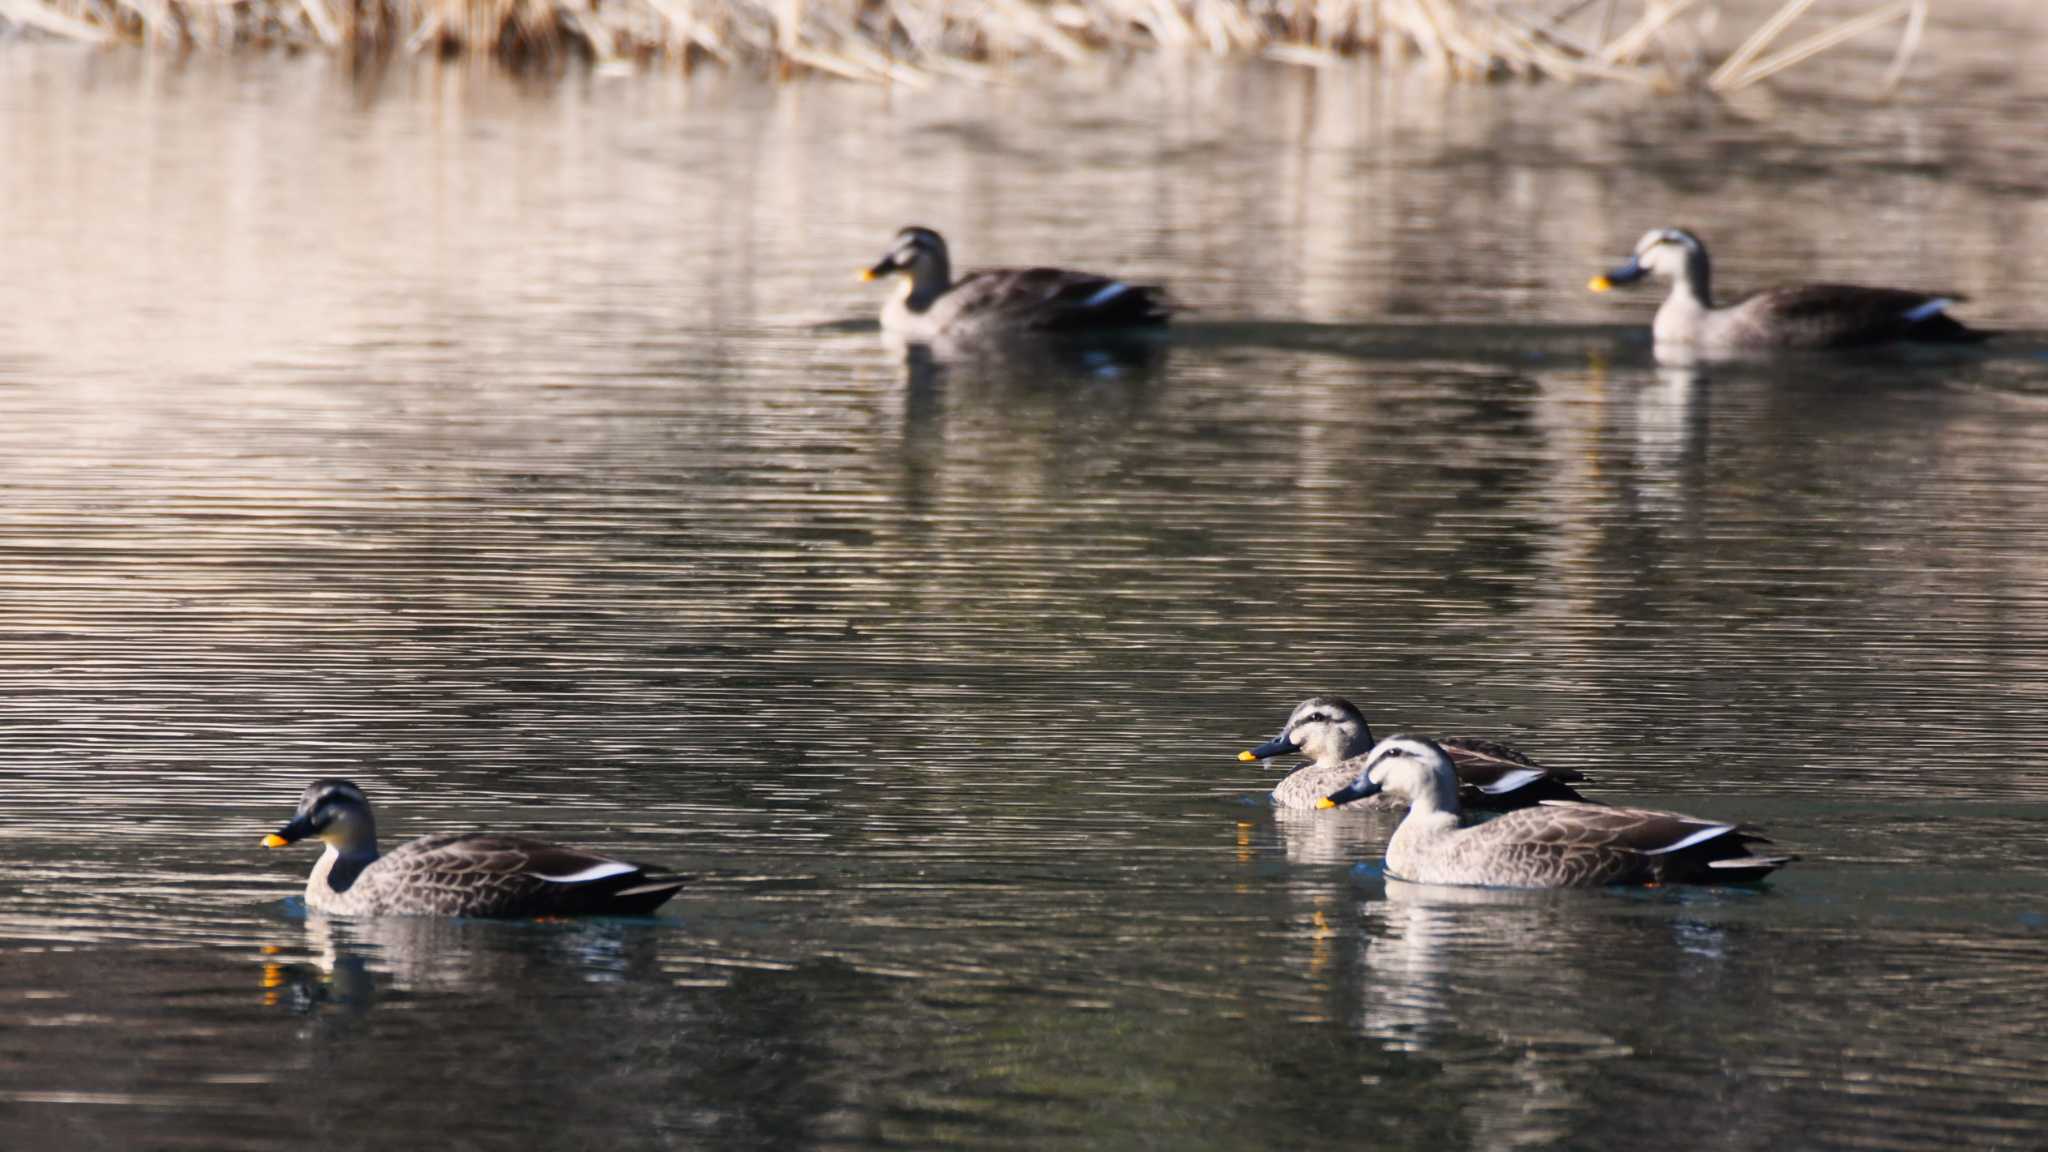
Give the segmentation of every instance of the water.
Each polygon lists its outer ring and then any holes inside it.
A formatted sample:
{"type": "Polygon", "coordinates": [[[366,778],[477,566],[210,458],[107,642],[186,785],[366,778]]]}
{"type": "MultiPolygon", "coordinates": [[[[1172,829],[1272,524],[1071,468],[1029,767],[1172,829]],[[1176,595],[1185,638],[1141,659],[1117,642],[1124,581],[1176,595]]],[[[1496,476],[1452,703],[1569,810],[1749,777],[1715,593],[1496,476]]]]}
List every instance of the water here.
{"type": "Polygon", "coordinates": [[[1936,44],[1949,64],[1893,106],[1800,97],[1766,109],[1229,67],[922,94],[698,76],[522,84],[458,69],[347,77],[322,60],[189,61],[0,44],[0,1084],[4,1148],[568,1147],[2038,1147],[2048,1140],[2048,781],[2047,342],[2036,329],[2048,276],[2043,81],[1997,69],[2018,16],[1936,44]],[[1410,888],[1376,875],[1387,818],[1268,811],[1271,772],[1232,759],[1321,689],[1356,698],[1380,727],[1494,735],[1587,771],[1599,796],[1757,822],[1803,860],[1761,891],[1475,894],[1410,888]],[[477,825],[539,834],[692,871],[699,881],[656,920],[521,924],[327,921],[296,899],[312,853],[259,850],[310,777],[347,773],[377,801],[388,839],[477,825]],[[1661,223],[1698,227],[1731,291],[1787,277],[1879,280],[1969,291],[1969,319],[2018,331],[1986,355],[1660,369],[1644,341],[1652,295],[1588,297],[1582,281],[1661,223]],[[945,229],[962,263],[1052,261],[1163,279],[1200,309],[1170,342],[1120,357],[905,364],[884,353],[854,273],[912,220],[945,229]]]}

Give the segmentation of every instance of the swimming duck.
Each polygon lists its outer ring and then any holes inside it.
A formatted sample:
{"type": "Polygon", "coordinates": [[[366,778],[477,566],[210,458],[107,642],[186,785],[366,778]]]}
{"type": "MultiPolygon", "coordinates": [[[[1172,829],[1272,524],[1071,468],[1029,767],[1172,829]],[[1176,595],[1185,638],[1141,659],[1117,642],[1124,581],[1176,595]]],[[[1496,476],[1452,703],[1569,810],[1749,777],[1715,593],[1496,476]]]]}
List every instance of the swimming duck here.
{"type": "MultiPolygon", "coordinates": [[[[1238,755],[1245,762],[1295,754],[1308,756],[1313,762],[1294,771],[1273,789],[1272,798],[1281,807],[1307,809],[1357,777],[1362,765],[1354,759],[1373,749],[1375,741],[1361,710],[1347,700],[1333,696],[1315,696],[1296,706],[1277,738],[1238,755]]],[[[1580,801],[1584,799],[1567,783],[1585,779],[1580,772],[1541,765],[1512,746],[1474,738],[1445,737],[1438,743],[1453,758],[1461,800],[1472,809],[1504,812],[1550,799],[1580,801]]],[[[1365,804],[1370,807],[1398,808],[1402,801],[1380,794],[1365,804]]]]}
{"type": "Polygon", "coordinates": [[[1664,228],[1644,233],[1627,263],[1591,280],[1588,287],[1597,293],[1656,274],[1672,281],[1672,292],[1656,313],[1652,335],[1659,346],[1684,346],[1711,353],[1862,346],[1897,341],[1932,343],[1965,343],[1985,340],[1990,334],[1971,329],[1947,314],[1947,309],[1965,298],[1898,289],[1834,284],[1797,285],[1770,289],[1724,307],[1713,304],[1709,256],[1702,242],[1686,229],[1664,228]]]}
{"type": "Polygon", "coordinates": [[[346,779],[326,778],[313,781],[303,792],[294,818],[262,841],[264,847],[281,848],[313,835],[328,845],[310,876],[304,893],[309,908],[336,915],[419,915],[501,917],[590,914],[639,915],[650,913],[685,884],[683,878],[650,876],[642,866],[547,842],[485,833],[437,834],[413,840],[380,857],[372,808],[360,788],[346,779]]]}
{"type": "Polygon", "coordinates": [[[1373,747],[1357,780],[1321,801],[1331,807],[1389,793],[1406,800],[1410,809],[1386,847],[1386,870],[1389,877],[1421,883],[1524,888],[1573,888],[1618,884],[1756,882],[1797,857],[1752,855],[1749,845],[1768,842],[1733,825],[1662,811],[1554,801],[1510,812],[1483,823],[1460,828],[1457,775],[1446,750],[1423,738],[1396,735],[1373,747]]]}
{"type": "Polygon", "coordinates": [[[991,269],[972,272],[953,281],[946,242],[935,230],[913,226],[900,230],[884,259],[861,272],[863,282],[900,274],[903,283],[882,309],[883,330],[908,341],[925,342],[941,339],[1028,332],[1081,331],[1165,324],[1174,308],[1161,287],[1134,284],[1093,274],[1056,268],[991,269]]]}

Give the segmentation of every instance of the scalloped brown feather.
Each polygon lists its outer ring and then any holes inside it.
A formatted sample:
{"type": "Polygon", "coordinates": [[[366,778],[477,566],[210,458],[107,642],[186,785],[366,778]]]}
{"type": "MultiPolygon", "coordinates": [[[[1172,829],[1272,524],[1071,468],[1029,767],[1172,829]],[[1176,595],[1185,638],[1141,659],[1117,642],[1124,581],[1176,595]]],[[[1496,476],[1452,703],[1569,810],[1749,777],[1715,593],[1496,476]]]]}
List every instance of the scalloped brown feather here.
{"type": "Polygon", "coordinates": [[[347,915],[427,915],[492,917],[598,914],[637,914],[652,910],[679,889],[683,881],[653,877],[642,867],[580,849],[542,841],[485,833],[456,833],[422,837],[398,847],[365,867],[343,892],[316,893],[309,884],[308,903],[318,910],[347,915]],[[547,877],[566,877],[608,865],[623,865],[627,870],[588,881],[567,883],[547,877]]]}

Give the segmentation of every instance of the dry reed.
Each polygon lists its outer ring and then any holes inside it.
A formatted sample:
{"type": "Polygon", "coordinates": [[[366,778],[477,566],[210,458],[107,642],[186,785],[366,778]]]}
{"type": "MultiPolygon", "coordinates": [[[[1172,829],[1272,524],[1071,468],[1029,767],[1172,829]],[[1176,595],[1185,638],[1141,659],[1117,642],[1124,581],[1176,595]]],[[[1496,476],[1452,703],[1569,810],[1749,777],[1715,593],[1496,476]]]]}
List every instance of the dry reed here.
{"type": "Polygon", "coordinates": [[[0,0],[0,21],[37,34],[89,41],[144,41],[188,47],[315,46],[351,53],[485,53],[517,66],[586,57],[604,68],[672,60],[686,66],[706,60],[917,86],[946,75],[983,76],[992,65],[1037,58],[1071,62],[1144,50],[1263,57],[1317,68],[1363,53],[1388,61],[1412,60],[1435,72],[1458,79],[1618,80],[1665,88],[1698,82],[1723,93],[1748,86],[1889,22],[1905,23],[1886,85],[1896,84],[1921,36],[1928,0],[1839,0],[1832,22],[1797,43],[1765,55],[1817,0],[1788,0],[1724,59],[1713,65],[1698,48],[1697,21],[1716,12],[1713,0],[0,0]]]}

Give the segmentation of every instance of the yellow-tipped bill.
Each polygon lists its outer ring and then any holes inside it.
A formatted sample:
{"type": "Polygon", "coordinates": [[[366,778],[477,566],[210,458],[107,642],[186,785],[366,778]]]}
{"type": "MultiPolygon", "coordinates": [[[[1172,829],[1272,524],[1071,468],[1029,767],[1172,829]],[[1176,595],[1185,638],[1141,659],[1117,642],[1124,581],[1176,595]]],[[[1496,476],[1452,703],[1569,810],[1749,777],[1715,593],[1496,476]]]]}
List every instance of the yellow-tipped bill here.
{"type": "Polygon", "coordinates": [[[290,842],[277,834],[273,833],[265,836],[260,843],[267,848],[280,848],[289,846],[290,842]]]}
{"type": "Polygon", "coordinates": [[[1322,797],[1317,800],[1315,806],[1318,809],[1323,809],[1334,808],[1339,805],[1328,797],[1322,797]]]}
{"type": "Polygon", "coordinates": [[[1242,762],[1251,762],[1259,759],[1252,752],[1248,751],[1242,751],[1238,754],[1237,759],[1242,762]]]}
{"type": "Polygon", "coordinates": [[[1597,293],[1605,293],[1614,287],[1613,281],[1606,275],[1599,275],[1594,277],[1589,281],[1587,286],[1590,291],[1597,293]]]}
{"type": "Polygon", "coordinates": [[[863,268],[857,274],[858,280],[863,283],[867,282],[871,282],[878,279],[878,275],[873,268],[863,268]]]}

